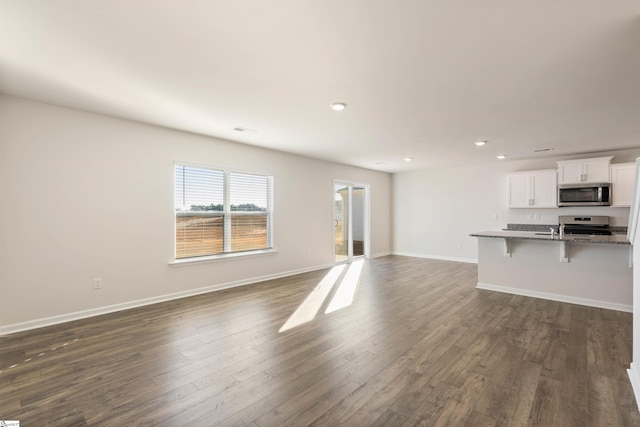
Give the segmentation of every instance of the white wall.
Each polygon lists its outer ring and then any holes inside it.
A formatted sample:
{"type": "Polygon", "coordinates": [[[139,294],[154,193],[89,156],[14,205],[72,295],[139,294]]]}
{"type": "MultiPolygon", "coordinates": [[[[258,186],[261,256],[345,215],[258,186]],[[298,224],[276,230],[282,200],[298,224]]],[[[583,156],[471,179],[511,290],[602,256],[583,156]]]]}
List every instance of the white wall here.
{"type": "MultiPolygon", "coordinates": [[[[632,291],[633,309],[633,325],[632,329],[633,333],[632,344],[632,361],[628,370],[628,374],[630,379],[636,400],[636,405],[640,411],[640,234],[637,233],[632,239],[633,250],[632,254],[633,258],[633,287],[632,291]]],[[[635,197],[640,197],[639,189],[634,189],[635,197]]]]}
{"type": "MultiPolygon", "coordinates": [[[[469,233],[503,229],[509,223],[557,224],[559,215],[610,215],[612,225],[627,226],[629,208],[594,207],[539,209],[507,209],[506,175],[511,172],[524,170],[551,169],[556,167],[555,161],[569,159],[569,157],[523,161],[513,161],[501,162],[496,160],[495,164],[402,172],[393,175],[393,228],[394,232],[393,251],[398,254],[476,262],[478,258],[476,238],[469,237],[469,233]],[[539,220],[527,219],[528,214],[539,214],[539,220]]],[[[640,149],[597,153],[578,157],[595,157],[614,154],[613,163],[633,162],[640,153],[640,149]]]]}
{"type": "Polygon", "coordinates": [[[629,226],[628,235],[633,247],[633,291],[633,337],[632,360],[628,373],[633,389],[636,400],[636,405],[640,408],[640,248],[640,233],[638,233],[638,221],[640,221],[640,158],[637,158],[636,163],[632,205],[630,212],[631,220],[629,226]]]}
{"type": "Polygon", "coordinates": [[[167,129],[8,97],[0,96],[0,181],[3,185],[0,219],[0,302],[0,333],[59,320],[70,313],[87,311],[92,313],[101,308],[211,287],[327,266],[332,263],[333,240],[333,179],[338,178],[371,184],[371,253],[374,257],[391,251],[391,179],[389,174],[360,169],[167,129]],[[173,161],[212,165],[274,175],[274,230],[276,254],[242,258],[172,268],[168,263],[173,257],[173,161]],[[91,290],[94,277],[103,278],[103,290],[91,290]]]}

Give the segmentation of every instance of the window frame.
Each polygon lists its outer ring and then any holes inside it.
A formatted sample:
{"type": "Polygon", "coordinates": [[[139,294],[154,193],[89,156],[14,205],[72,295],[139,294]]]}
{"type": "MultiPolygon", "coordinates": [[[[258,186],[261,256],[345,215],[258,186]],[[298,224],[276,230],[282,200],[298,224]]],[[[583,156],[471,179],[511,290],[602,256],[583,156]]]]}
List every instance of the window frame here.
{"type": "Polygon", "coordinates": [[[173,266],[211,262],[227,259],[250,257],[276,253],[277,251],[274,245],[274,183],[275,179],[274,174],[223,167],[186,162],[176,161],[172,163],[172,185],[172,202],[173,244],[171,257],[169,264],[173,266]],[[223,252],[214,254],[177,258],[177,248],[176,193],[177,177],[175,168],[179,166],[211,170],[223,174],[223,199],[224,209],[220,213],[223,218],[223,252]],[[264,215],[264,211],[235,211],[231,210],[230,174],[254,175],[267,178],[268,182],[267,197],[266,248],[239,251],[231,252],[232,216],[242,215],[251,216],[264,215]]]}

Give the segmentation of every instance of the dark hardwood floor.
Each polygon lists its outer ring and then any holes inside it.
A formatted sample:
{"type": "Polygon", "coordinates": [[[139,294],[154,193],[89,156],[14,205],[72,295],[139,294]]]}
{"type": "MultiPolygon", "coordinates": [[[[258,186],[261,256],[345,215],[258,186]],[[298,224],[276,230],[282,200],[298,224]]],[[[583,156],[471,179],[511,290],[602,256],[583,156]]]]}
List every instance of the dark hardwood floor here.
{"type": "Polygon", "coordinates": [[[626,372],[631,360],[632,318],[630,314],[474,289],[477,273],[476,265],[393,256],[365,261],[353,305],[324,315],[336,287],[323,299],[321,282],[328,269],[7,336],[0,338],[0,419],[20,420],[22,426],[141,425],[166,426],[308,426],[640,426],[640,417],[626,372]],[[315,319],[285,331],[278,331],[303,302],[324,301],[315,319]]]}

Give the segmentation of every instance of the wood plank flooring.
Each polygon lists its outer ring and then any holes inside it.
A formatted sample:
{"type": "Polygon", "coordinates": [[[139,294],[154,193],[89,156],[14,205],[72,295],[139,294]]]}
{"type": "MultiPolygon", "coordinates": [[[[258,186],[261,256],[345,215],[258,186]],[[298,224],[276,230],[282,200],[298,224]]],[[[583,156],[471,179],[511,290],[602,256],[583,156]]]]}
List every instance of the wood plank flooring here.
{"type": "Polygon", "coordinates": [[[640,417],[626,372],[631,360],[632,318],[630,314],[474,289],[478,274],[476,265],[405,257],[391,256],[365,261],[353,304],[326,315],[324,311],[339,285],[335,285],[313,320],[281,333],[280,329],[327,273],[328,269],[16,334],[0,337],[0,419],[19,419],[23,426],[143,425],[164,426],[566,426],[640,426],[640,417]]]}

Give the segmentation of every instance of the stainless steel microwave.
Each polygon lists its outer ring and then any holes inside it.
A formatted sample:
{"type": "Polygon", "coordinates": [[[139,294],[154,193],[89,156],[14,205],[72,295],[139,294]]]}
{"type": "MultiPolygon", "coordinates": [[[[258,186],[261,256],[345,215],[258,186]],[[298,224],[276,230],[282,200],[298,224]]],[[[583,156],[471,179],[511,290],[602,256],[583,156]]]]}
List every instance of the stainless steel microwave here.
{"type": "Polygon", "coordinates": [[[582,183],[580,184],[572,184],[562,185],[558,187],[558,207],[583,206],[611,206],[611,183],[596,183],[588,184],[582,183]]]}

